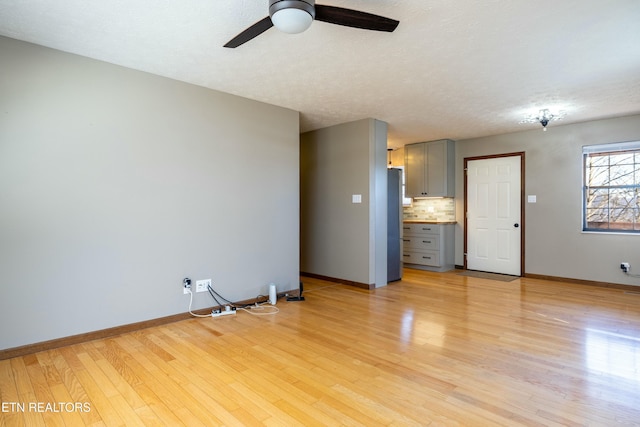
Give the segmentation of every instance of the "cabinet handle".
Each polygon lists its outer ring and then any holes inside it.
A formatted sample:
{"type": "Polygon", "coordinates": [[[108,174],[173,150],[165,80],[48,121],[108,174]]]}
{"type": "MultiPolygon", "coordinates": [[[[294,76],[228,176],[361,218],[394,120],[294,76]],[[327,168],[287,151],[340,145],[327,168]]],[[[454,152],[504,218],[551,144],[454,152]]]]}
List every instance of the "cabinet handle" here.
{"type": "Polygon", "coordinates": [[[425,231],[431,231],[431,228],[429,227],[423,227],[422,230],[425,231]]]}
{"type": "Polygon", "coordinates": [[[432,242],[430,241],[423,240],[422,242],[425,243],[429,244],[432,242]]]}
{"type": "Polygon", "coordinates": [[[431,257],[429,256],[422,256],[423,259],[431,259],[431,257]]]}
{"type": "Polygon", "coordinates": [[[403,254],[404,257],[410,257],[410,255],[408,254],[403,254]]]}
{"type": "Polygon", "coordinates": [[[403,227],[403,230],[410,230],[410,227],[403,227]]]}
{"type": "Polygon", "coordinates": [[[403,239],[403,242],[409,242],[412,240],[408,239],[403,239]]]}

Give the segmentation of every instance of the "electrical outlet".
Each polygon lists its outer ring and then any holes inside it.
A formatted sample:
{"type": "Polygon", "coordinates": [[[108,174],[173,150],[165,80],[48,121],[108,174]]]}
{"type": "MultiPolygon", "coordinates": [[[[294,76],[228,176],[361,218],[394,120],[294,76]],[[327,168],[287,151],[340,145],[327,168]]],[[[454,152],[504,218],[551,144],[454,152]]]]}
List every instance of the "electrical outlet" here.
{"type": "Polygon", "coordinates": [[[183,278],[183,294],[189,294],[191,289],[191,281],[189,278],[185,278],[184,280],[183,278]]]}
{"type": "Polygon", "coordinates": [[[203,280],[200,280],[196,281],[196,293],[205,292],[207,292],[208,288],[208,286],[211,286],[211,279],[207,279],[203,280]]]}

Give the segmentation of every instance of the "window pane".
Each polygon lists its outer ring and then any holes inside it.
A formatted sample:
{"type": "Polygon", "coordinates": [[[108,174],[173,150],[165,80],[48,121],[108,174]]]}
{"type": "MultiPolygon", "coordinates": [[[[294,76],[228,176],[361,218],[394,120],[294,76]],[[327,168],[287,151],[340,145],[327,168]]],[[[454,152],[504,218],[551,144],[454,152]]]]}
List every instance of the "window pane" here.
{"type": "Polygon", "coordinates": [[[621,208],[630,208],[637,207],[638,203],[637,197],[637,193],[635,189],[631,188],[632,189],[610,189],[609,200],[610,207],[621,208]]]}
{"type": "Polygon", "coordinates": [[[627,153],[614,154],[610,155],[610,165],[633,165],[634,161],[634,153],[632,152],[625,152],[627,153]]]}
{"type": "Polygon", "coordinates": [[[587,222],[609,222],[609,209],[605,207],[599,208],[587,209],[587,222]]]}
{"type": "Polygon", "coordinates": [[[609,156],[607,155],[590,155],[587,159],[587,165],[592,167],[597,166],[608,166],[609,162],[609,156]]]}
{"type": "Polygon", "coordinates": [[[609,189],[589,189],[587,195],[586,205],[588,209],[599,208],[607,208],[609,204],[609,189]]]}
{"type": "Polygon", "coordinates": [[[613,223],[634,223],[634,214],[633,209],[629,208],[610,208],[609,211],[610,215],[609,216],[609,221],[613,223]]]}
{"type": "Polygon", "coordinates": [[[633,165],[612,165],[610,168],[610,181],[609,185],[614,186],[618,186],[633,185],[635,181],[635,176],[634,178],[635,171],[633,165]]]}
{"type": "Polygon", "coordinates": [[[588,168],[586,177],[585,178],[588,186],[605,186],[609,185],[609,169],[608,165],[603,167],[594,167],[588,168]]]}
{"type": "Polygon", "coordinates": [[[596,209],[587,209],[587,228],[592,229],[607,229],[609,223],[608,208],[598,208],[596,209]]]}
{"type": "Polygon", "coordinates": [[[633,230],[634,222],[634,213],[632,209],[620,209],[616,208],[614,209],[610,209],[609,228],[619,230],[633,230]]]}

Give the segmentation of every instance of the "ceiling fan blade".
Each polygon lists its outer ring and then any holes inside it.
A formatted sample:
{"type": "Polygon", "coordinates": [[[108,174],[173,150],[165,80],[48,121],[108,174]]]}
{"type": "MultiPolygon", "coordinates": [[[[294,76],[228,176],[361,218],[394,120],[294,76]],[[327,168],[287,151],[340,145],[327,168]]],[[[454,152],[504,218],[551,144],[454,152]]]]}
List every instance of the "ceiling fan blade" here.
{"type": "Polygon", "coordinates": [[[321,21],[344,26],[377,31],[393,32],[399,24],[399,21],[377,15],[372,14],[355,10],[331,6],[320,5],[316,4],[315,9],[316,14],[315,19],[321,21]]]}
{"type": "Polygon", "coordinates": [[[224,45],[224,47],[231,48],[235,48],[247,42],[261,34],[269,29],[273,26],[272,20],[268,16],[257,22],[242,32],[235,37],[224,45]]]}

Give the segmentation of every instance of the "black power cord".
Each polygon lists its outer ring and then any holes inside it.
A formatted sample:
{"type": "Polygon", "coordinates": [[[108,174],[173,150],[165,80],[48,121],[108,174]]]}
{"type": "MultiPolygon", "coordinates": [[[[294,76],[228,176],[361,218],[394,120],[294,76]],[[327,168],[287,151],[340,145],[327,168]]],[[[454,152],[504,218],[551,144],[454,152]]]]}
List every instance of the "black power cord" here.
{"type": "Polygon", "coordinates": [[[218,306],[223,307],[226,305],[230,305],[232,307],[236,307],[234,303],[223,297],[219,294],[209,285],[207,285],[207,289],[209,293],[214,300],[218,305],[218,306]],[[217,299],[219,298],[224,302],[222,303],[217,299]]]}

